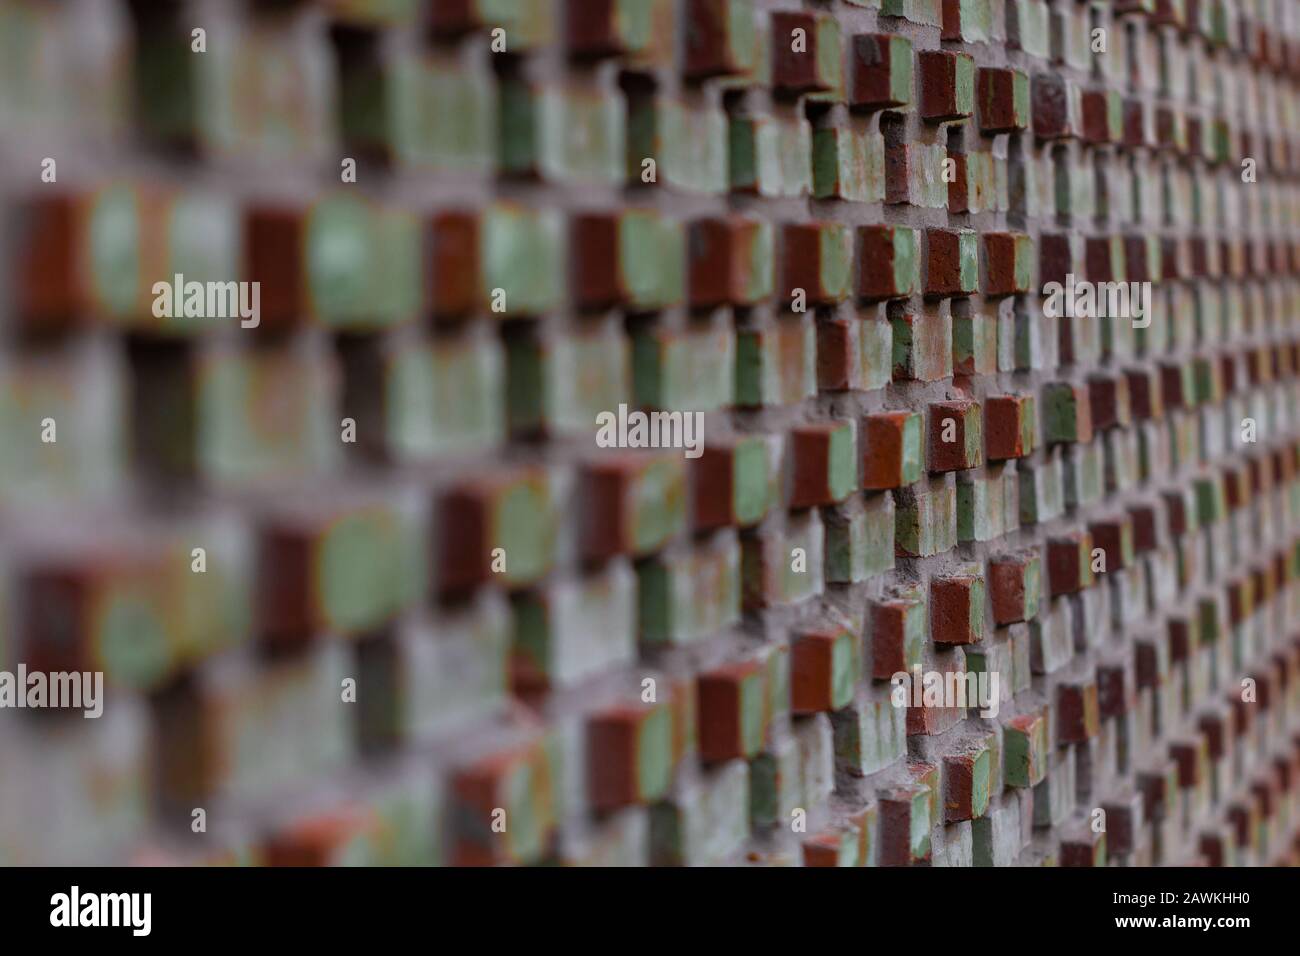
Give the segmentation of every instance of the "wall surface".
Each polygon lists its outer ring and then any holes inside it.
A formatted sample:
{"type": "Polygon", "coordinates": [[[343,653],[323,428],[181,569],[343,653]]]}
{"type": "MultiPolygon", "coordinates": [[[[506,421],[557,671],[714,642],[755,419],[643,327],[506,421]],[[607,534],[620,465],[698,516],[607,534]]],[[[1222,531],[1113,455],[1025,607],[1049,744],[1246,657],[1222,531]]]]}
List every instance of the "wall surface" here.
{"type": "Polygon", "coordinates": [[[354,0],[246,3],[2,0],[0,26],[0,863],[184,862],[685,865],[1273,865],[1300,860],[1300,4],[1292,0],[354,0]],[[17,674],[103,672],[102,714],[13,708],[17,674]],[[635,448],[640,412],[671,412],[676,447],[635,448]]]}

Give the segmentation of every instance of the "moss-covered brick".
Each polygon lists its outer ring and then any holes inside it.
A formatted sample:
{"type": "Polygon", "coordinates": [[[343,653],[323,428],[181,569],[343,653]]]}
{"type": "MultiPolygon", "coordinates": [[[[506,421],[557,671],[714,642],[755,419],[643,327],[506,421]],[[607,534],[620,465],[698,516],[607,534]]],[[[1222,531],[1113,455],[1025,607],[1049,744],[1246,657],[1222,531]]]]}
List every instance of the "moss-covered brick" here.
{"type": "Polygon", "coordinates": [[[685,72],[690,78],[701,79],[715,76],[748,74],[757,67],[759,34],[756,28],[756,11],[744,0],[692,0],[685,7],[685,72]]]}
{"type": "Polygon", "coordinates": [[[836,767],[853,777],[861,777],[885,768],[906,754],[905,708],[893,706],[886,694],[876,700],[859,700],[843,710],[832,714],[836,767]]]}
{"type": "Polygon", "coordinates": [[[647,158],[655,161],[655,181],[689,192],[719,194],[726,191],[728,179],[728,120],[724,111],[703,106],[691,106],[664,96],[634,102],[629,108],[626,139],[627,180],[634,183],[642,183],[647,158]]]}
{"type": "Polygon", "coordinates": [[[594,57],[613,55],[647,53],[652,46],[656,24],[657,6],[662,7],[663,3],[650,0],[579,0],[566,6],[564,23],[565,35],[571,49],[580,55],[594,57]]]}
{"type": "Polygon", "coordinates": [[[687,412],[710,412],[731,405],[734,399],[732,389],[736,347],[733,330],[723,323],[690,325],[684,332],[649,330],[634,335],[632,351],[635,402],[646,407],[687,412]]]}
{"type": "MultiPolygon", "coordinates": [[[[181,462],[193,454],[202,473],[216,484],[236,485],[316,467],[330,461],[338,435],[325,402],[329,369],[318,361],[284,353],[251,351],[216,352],[201,359],[195,372],[194,394],[197,434],[181,429],[185,421],[177,413],[182,406],[174,400],[168,420],[177,430],[167,432],[168,461],[181,462]]],[[[64,421],[76,421],[72,415],[59,418],[61,439],[64,421]]]]}
{"type": "Polygon", "coordinates": [[[391,509],[375,507],[343,515],[323,530],[317,543],[311,592],[318,596],[322,623],[329,629],[344,633],[359,633],[373,629],[388,619],[417,591],[408,577],[410,570],[406,560],[412,550],[406,542],[399,516],[391,509]]]}
{"type": "Polygon", "coordinates": [[[776,120],[760,116],[735,115],[730,117],[728,130],[729,186],[733,191],[771,197],[782,195],[784,189],[781,160],[781,141],[782,131],[776,120]]]}
{"type": "MultiPolygon", "coordinates": [[[[638,581],[630,568],[624,563],[613,563],[571,580],[552,581],[512,597],[513,627],[510,668],[511,688],[515,693],[530,694],[572,686],[596,673],[626,664],[635,657],[637,640],[637,601],[646,599],[638,590],[638,581]]],[[[676,627],[678,622],[665,613],[663,628],[676,627]]],[[[688,621],[681,626],[689,631],[688,621]]]]}
{"type": "Polygon", "coordinates": [[[950,154],[948,158],[953,161],[952,182],[947,184],[947,200],[949,212],[975,213],[1007,209],[1006,190],[1006,162],[985,151],[950,154]]]}
{"type": "Polygon", "coordinates": [[[485,82],[486,76],[452,59],[430,55],[407,54],[395,58],[390,69],[390,139],[397,164],[416,170],[489,171],[496,167],[498,143],[497,98],[495,85],[485,82]]]}

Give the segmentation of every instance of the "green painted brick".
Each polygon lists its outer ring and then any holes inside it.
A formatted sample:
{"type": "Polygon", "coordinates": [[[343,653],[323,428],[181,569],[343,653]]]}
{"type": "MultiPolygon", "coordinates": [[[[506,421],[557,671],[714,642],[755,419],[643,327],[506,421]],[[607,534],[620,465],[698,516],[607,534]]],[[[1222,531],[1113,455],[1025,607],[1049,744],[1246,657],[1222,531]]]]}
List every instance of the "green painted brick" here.
{"type": "Polygon", "coordinates": [[[881,494],[861,509],[846,516],[831,512],[826,518],[826,581],[834,583],[857,583],[894,568],[894,540],[895,519],[893,498],[888,494],[881,494]]]}
{"type": "Polygon", "coordinates": [[[538,314],[558,305],[564,274],[564,249],[558,217],[551,211],[539,212],[508,204],[496,204],[483,213],[480,234],[480,259],[482,263],[485,298],[491,299],[494,289],[501,289],[505,292],[504,314],[508,316],[538,314]]]}
{"type": "Polygon", "coordinates": [[[629,303],[632,308],[657,309],[680,302],[684,293],[685,234],[679,222],[665,218],[650,210],[633,209],[625,212],[619,219],[619,266],[627,288],[629,303]]]}

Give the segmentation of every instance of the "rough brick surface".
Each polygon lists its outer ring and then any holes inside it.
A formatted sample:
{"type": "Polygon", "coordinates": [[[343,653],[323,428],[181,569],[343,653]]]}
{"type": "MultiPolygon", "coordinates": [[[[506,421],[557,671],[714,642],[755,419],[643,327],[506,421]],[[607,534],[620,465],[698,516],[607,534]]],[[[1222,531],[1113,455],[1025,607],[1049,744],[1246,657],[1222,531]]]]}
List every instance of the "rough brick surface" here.
{"type": "Polygon", "coordinates": [[[12,48],[0,89],[0,671],[103,671],[104,716],[0,710],[0,863],[1061,865],[1276,864],[1300,859],[1300,1],[1087,4],[1064,0],[383,0],[241,3],[0,0],[0,29],[12,48]],[[158,313],[154,283],[260,282],[260,323],[158,313]],[[703,417],[702,447],[607,447],[597,441],[602,419],[639,411],[703,417]],[[1097,290],[1091,314],[1070,291],[1082,282],[1125,284],[1097,290]],[[988,698],[953,702],[954,686],[987,688],[988,698]]]}

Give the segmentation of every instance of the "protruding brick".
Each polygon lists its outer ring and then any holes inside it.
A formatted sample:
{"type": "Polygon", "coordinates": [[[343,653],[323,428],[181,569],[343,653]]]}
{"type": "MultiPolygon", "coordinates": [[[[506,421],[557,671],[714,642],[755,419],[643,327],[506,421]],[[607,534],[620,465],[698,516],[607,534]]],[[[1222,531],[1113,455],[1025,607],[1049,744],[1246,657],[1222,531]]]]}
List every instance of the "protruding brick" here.
{"type": "Polygon", "coordinates": [[[978,467],[983,463],[982,415],[979,403],[971,401],[930,402],[929,409],[929,471],[934,472],[954,471],[978,467]]]}
{"type": "Polygon", "coordinates": [[[922,453],[923,433],[922,419],[917,412],[882,412],[867,416],[863,421],[864,436],[863,447],[863,487],[868,490],[879,490],[902,487],[918,481],[923,473],[922,453]]]}

